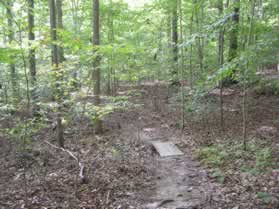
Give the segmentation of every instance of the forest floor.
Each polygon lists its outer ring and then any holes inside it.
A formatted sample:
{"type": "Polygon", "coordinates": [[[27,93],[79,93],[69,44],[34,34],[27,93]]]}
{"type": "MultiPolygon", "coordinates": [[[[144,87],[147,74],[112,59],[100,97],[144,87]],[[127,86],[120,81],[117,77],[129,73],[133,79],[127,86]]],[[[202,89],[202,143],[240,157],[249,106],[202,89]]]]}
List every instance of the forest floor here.
{"type": "MultiPolygon", "coordinates": [[[[278,141],[279,133],[279,100],[277,96],[256,94],[254,90],[248,91],[248,124],[247,151],[242,150],[241,100],[243,96],[238,86],[225,90],[224,106],[225,122],[222,130],[219,120],[219,111],[218,90],[214,90],[203,97],[196,106],[199,112],[197,115],[193,110],[186,114],[186,123],[183,133],[181,129],[181,108],[175,96],[170,97],[168,88],[164,84],[156,85],[152,83],[139,86],[123,86],[117,94],[128,96],[130,102],[142,105],[126,110],[116,111],[105,118],[104,123],[105,131],[104,135],[95,135],[90,120],[80,120],[68,124],[65,133],[66,144],[65,148],[73,153],[85,167],[85,173],[86,179],[79,180],[79,165],[67,152],[57,149],[49,144],[55,144],[55,135],[51,122],[35,134],[28,146],[28,152],[22,152],[19,141],[9,138],[4,134],[0,134],[0,208],[39,208],[46,207],[79,208],[83,207],[100,209],[111,208],[136,208],[140,209],[171,208],[220,208],[225,209],[240,208],[268,208],[273,209],[279,207],[279,163],[279,146],[278,141]],[[152,140],[169,141],[175,143],[185,154],[181,156],[162,158],[156,153],[151,144],[152,140]]],[[[13,127],[17,122],[12,118],[0,120],[0,129],[13,127]]]]}

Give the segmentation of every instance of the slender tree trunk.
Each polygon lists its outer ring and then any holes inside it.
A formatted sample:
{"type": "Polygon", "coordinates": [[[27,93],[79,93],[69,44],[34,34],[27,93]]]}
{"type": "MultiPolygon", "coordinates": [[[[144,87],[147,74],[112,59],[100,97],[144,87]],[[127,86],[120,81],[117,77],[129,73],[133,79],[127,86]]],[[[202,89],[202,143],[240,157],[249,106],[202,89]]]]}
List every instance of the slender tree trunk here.
{"type": "MultiPolygon", "coordinates": [[[[246,150],[247,150],[247,123],[248,113],[247,108],[248,110],[247,103],[247,92],[246,94],[247,86],[247,79],[246,70],[248,70],[249,66],[250,63],[248,61],[246,68],[248,69],[244,69],[243,72],[243,104],[242,110],[243,108],[243,115],[242,113],[243,119],[243,149],[246,150]]],[[[254,21],[255,11],[255,0],[251,0],[251,4],[250,23],[248,39],[247,47],[249,47],[253,42],[254,21]]]]}
{"type": "MultiPolygon", "coordinates": [[[[71,0],[71,9],[74,33],[75,40],[76,39],[80,39],[81,31],[81,22],[79,19],[79,14],[78,16],[80,5],[80,1],[78,0],[71,0]]],[[[76,65],[75,63],[75,68],[73,73],[73,77],[74,81],[73,86],[76,90],[77,89],[81,86],[81,84],[78,80],[78,69],[80,69],[80,63],[79,61],[76,65]]],[[[81,54],[80,49],[78,50],[78,54],[81,54]]]]}
{"type": "Polygon", "coordinates": [[[56,90],[55,94],[57,95],[56,98],[58,104],[57,123],[57,137],[58,143],[60,147],[64,147],[64,132],[62,123],[61,112],[62,112],[61,107],[61,98],[62,94],[61,91],[60,84],[59,84],[61,76],[60,75],[61,73],[59,67],[59,53],[57,43],[57,34],[56,15],[56,7],[55,0],[49,0],[50,20],[51,31],[52,49],[52,64],[53,68],[57,71],[56,83],[55,88],[56,86],[56,90]]]}
{"type": "MultiPolygon", "coordinates": [[[[156,73],[158,75],[156,76],[158,81],[159,81],[161,77],[162,66],[163,65],[159,62],[158,61],[158,58],[159,60],[162,53],[162,42],[163,34],[162,30],[159,31],[158,42],[158,50],[156,54],[156,58],[154,55],[154,61],[156,61],[159,63],[159,66],[156,73]]],[[[163,26],[164,22],[162,21],[161,29],[162,27],[163,29],[163,26]]]]}
{"type": "Polygon", "coordinates": [[[30,93],[30,88],[28,72],[27,67],[28,67],[27,64],[27,60],[25,56],[22,38],[22,31],[23,31],[20,24],[18,25],[19,27],[18,26],[19,34],[19,43],[20,49],[21,49],[19,54],[20,54],[22,59],[23,65],[24,76],[25,80],[26,88],[26,96],[27,104],[27,108],[30,109],[30,100],[31,102],[30,93]]]}
{"type": "Polygon", "coordinates": [[[263,19],[264,17],[264,11],[263,0],[259,0],[258,13],[259,19],[263,19]]]}
{"type": "Polygon", "coordinates": [[[32,42],[35,41],[34,25],[34,0],[28,0],[28,29],[29,49],[29,53],[28,62],[31,85],[31,100],[32,114],[35,116],[39,106],[35,105],[36,95],[35,91],[36,85],[36,53],[35,49],[32,45],[32,42]]]}
{"type": "MultiPolygon", "coordinates": [[[[224,27],[222,27],[219,32],[218,45],[218,63],[220,69],[223,66],[224,62],[224,35],[225,31],[224,27]]],[[[223,80],[221,80],[219,84],[220,90],[220,124],[223,131],[224,129],[224,119],[223,102],[223,80]]],[[[221,18],[223,14],[223,8],[224,10],[223,4],[223,0],[219,0],[218,3],[219,17],[221,18]]]]}
{"type": "MultiPolygon", "coordinates": [[[[4,79],[0,81],[3,83],[0,83],[0,87],[1,87],[0,89],[3,89],[3,95],[5,104],[8,104],[9,100],[8,102],[9,97],[8,94],[8,90],[7,86],[9,85],[7,80],[5,79],[4,81],[4,79]]],[[[6,45],[7,39],[6,35],[3,35],[3,41],[4,45],[6,45]]],[[[5,16],[6,14],[6,9],[2,10],[4,11],[1,10],[1,15],[5,16]]],[[[4,77],[4,72],[2,72],[4,71],[0,72],[0,75],[3,79],[4,77]]]]}
{"type": "MultiPolygon", "coordinates": [[[[193,88],[194,82],[193,78],[194,80],[193,75],[193,66],[192,62],[193,50],[193,45],[191,42],[190,49],[189,59],[190,75],[190,87],[192,91],[193,88]]],[[[190,37],[192,37],[193,33],[193,11],[190,19],[190,37]]]]}
{"type": "Polygon", "coordinates": [[[50,19],[51,35],[51,39],[52,43],[51,46],[52,64],[55,69],[57,69],[59,64],[58,55],[58,50],[57,43],[55,43],[57,40],[57,35],[56,28],[57,30],[56,21],[56,7],[55,0],[48,0],[49,2],[50,19]]]}
{"type": "Polygon", "coordinates": [[[167,18],[167,47],[170,49],[172,46],[172,23],[171,25],[172,20],[171,15],[168,15],[167,18]]]}
{"type": "Polygon", "coordinates": [[[62,45],[61,47],[62,41],[62,35],[61,35],[63,28],[63,9],[62,11],[63,0],[56,0],[56,4],[57,18],[57,27],[59,34],[58,32],[58,37],[57,35],[59,42],[60,40],[60,45],[56,47],[58,47],[58,56],[59,54],[58,59],[60,65],[65,60],[64,55],[64,50],[62,45]]]}
{"type": "Polygon", "coordinates": [[[255,14],[256,0],[251,0],[251,6],[250,17],[251,15],[250,20],[250,26],[249,33],[248,42],[248,46],[254,43],[255,39],[254,32],[254,24],[255,14]]]}
{"type": "MultiPolygon", "coordinates": [[[[92,27],[93,31],[93,42],[94,52],[93,71],[94,93],[95,96],[94,105],[99,106],[101,102],[100,99],[101,88],[100,83],[101,78],[100,67],[101,58],[99,54],[98,55],[98,50],[97,48],[100,44],[100,25],[99,6],[99,0],[92,0],[93,7],[92,11],[93,15],[92,17],[93,19],[92,23],[93,23],[92,27]]],[[[102,122],[100,118],[97,118],[95,122],[95,130],[97,134],[102,133],[102,122]]]]}
{"type": "MultiPolygon", "coordinates": [[[[58,82],[60,82],[63,78],[63,73],[61,70],[61,62],[62,64],[65,60],[64,55],[64,49],[62,45],[63,41],[62,40],[62,35],[61,35],[63,28],[63,11],[62,7],[63,3],[63,0],[56,0],[56,25],[56,31],[58,31],[57,40],[59,41],[59,45],[57,47],[58,64],[58,68],[57,70],[61,72],[58,75],[58,82]]],[[[58,84],[60,88],[59,87],[58,98],[58,104],[59,102],[58,108],[57,127],[57,137],[59,142],[59,146],[64,147],[64,128],[62,122],[62,112],[61,101],[63,93],[63,89],[60,86],[60,84],[58,84]]]]}
{"type": "Polygon", "coordinates": [[[195,14],[196,14],[196,19],[195,17],[196,23],[197,31],[199,34],[199,36],[197,38],[197,43],[198,53],[199,61],[200,71],[203,72],[204,68],[204,60],[203,43],[203,38],[201,37],[202,31],[202,27],[203,11],[203,7],[202,5],[200,9],[199,7],[199,11],[198,9],[195,14]]]}
{"type": "MultiPolygon", "coordinates": [[[[110,12],[108,18],[109,31],[108,34],[108,42],[111,44],[113,44],[114,40],[114,27],[113,10],[113,5],[112,0],[109,1],[110,5],[110,12]]],[[[108,63],[108,68],[107,89],[107,94],[110,95],[112,94],[112,79],[111,79],[114,68],[113,70],[113,49],[112,51],[109,58],[108,63]]]]}
{"type": "MultiPolygon", "coordinates": [[[[167,51],[166,49],[168,56],[168,58],[171,58],[167,60],[171,63],[173,62],[173,52],[172,35],[172,16],[168,11],[167,18],[167,51]]],[[[169,98],[170,94],[170,86],[168,86],[167,91],[167,98],[169,98]]]]}
{"type": "Polygon", "coordinates": [[[30,42],[29,59],[29,69],[31,78],[31,82],[32,88],[34,88],[36,80],[36,63],[35,50],[33,46],[32,48],[32,41],[36,40],[35,39],[34,26],[34,0],[28,0],[28,38],[30,42]]]}
{"type": "MultiPolygon", "coordinates": [[[[182,106],[181,110],[182,124],[182,131],[184,130],[185,124],[185,109],[184,111],[185,103],[184,85],[183,82],[184,84],[184,49],[185,48],[181,47],[181,82],[181,88],[182,106]]],[[[182,0],[179,0],[179,6],[180,26],[180,43],[182,44],[184,40],[183,33],[183,25],[182,21],[183,19],[182,4],[182,0]]]]}
{"type": "Polygon", "coordinates": [[[240,0],[233,0],[233,4],[234,8],[232,19],[233,28],[230,33],[229,51],[229,55],[228,60],[231,61],[237,56],[238,46],[238,38],[239,24],[240,6],[240,0]]]}
{"type": "MultiPolygon", "coordinates": [[[[12,15],[13,2],[14,1],[11,0],[7,1],[7,9],[6,9],[8,24],[8,40],[9,44],[13,44],[12,43],[15,39],[15,37],[13,29],[13,13],[12,15]]],[[[15,61],[16,60],[12,59],[12,63],[9,65],[12,88],[13,99],[19,99],[18,96],[17,84],[16,80],[17,80],[16,76],[16,72],[15,61]]]]}
{"type": "Polygon", "coordinates": [[[172,40],[173,56],[174,68],[172,72],[173,80],[173,85],[177,85],[178,81],[178,13],[177,9],[178,5],[178,0],[174,0],[173,4],[172,13],[172,40]]]}

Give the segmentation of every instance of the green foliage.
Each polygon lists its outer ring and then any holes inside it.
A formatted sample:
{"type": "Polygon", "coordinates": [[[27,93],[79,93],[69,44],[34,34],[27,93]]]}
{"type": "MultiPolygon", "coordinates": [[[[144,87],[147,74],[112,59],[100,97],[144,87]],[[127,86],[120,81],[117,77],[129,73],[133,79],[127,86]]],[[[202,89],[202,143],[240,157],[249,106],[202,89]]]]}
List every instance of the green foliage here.
{"type": "MultiPolygon", "coordinates": [[[[184,106],[185,104],[184,109],[187,115],[188,114],[192,114],[190,115],[194,118],[192,119],[198,120],[203,117],[217,110],[218,108],[215,99],[212,97],[208,97],[208,92],[203,89],[203,87],[199,88],[197,88],[193,90],[190,91],[188,95],[185,99],[184,106]]],[[[179,96],[180,96],[181,99],[181,93],[179,96]]],[[[187,91],[186,94],[187,96],[187,91]]]]}
{"type": "Polygon", "coordinates": [[[225,174],[221,171],[227,170],[224,168],[230,168],[230,166],[237,162],[237,167],[243,172],[248,172],[254,175],[258,174],[262,172],[266,172],[272,165],[272,150],[269,148],[262,148],[261,146],[252,142],[247,144],[247,149],[248,150],[244,151],[241,144],[221,144],[208,147],[203,147],[199,149],[195,152],[195,157],[199,160],[206,165],[215,169],[212,175],[219,179],[220,181],[224,180],[222,176],[225,174]]]}
{"type": "Polygon", "coordinates": [[[79,117],[83,115],[91,119],[93,123],[94,124],[96,120],[101,119],[103,119],[108,115],[116,111],[123,110],[125,110],[139,106],[136,104],[134,104],[128,101],[129,97],[125,96],[118,96],[116,97],[103,97],[105,104],[104,104],[100,106],[96,106],[91,103],[87,102],[79,102],[74,104],[73,107],[74,113],[73,117],[79,117]]]}
{"type": "Polygon", "coordinates": [[[106,105],[102,107],[91,105],[87,107],[87,110],[91,117],[91,119],[95,124],[96,120],[102,119],[107,115],[113,112],[114,108],[114,107],[110,105],[106,105]]]}
{"type": "Polygon", "coordinates": [[[269,203],[272,201],[272,195],[270,193],[266,192],[258,192],[257,195],[257,197],[261,199],[266,203],[268,204],[269,203]]]}
{"type": "Polygon", "coordinates": [[[216,178],[216,180],[220,183],[224,183],[225,181],[225,175],[223,171],[222,171],[218,168],[217,168],[212,171],[214,172],[211,172],[210,176],[214,178],[216,178]]]}
{"type": "Polygon", "coordinates": [[[224,163],[225,158],[229,155],[227,153],[224,149],[222,152],[219,147],[215,147],[213,146],[211,147],[205,147],[200,149],[196,151],[195,156],[205,164],[209,166],[218,167],[223,165],[224,163]]]}
{"type": "Polygon", "coordinates": [[[42,119],[29,119],[21,120],[18,118],[17,118],[15,126],[9,129],[6,129],[5,131],[6,133],[11,139],[16,141],[18,146],[17,147],[20,153],[21,152],[25,152],[32,149],[32,138],[34,134],[38,132],[41,128],[45,127],[46,125],[45,121],[42,119]]]}
{"type": "MultiPolygon", "coordinates": [[[[240,23],[238,56],[232,61],[228,62],[229,34],[232,28],[231,19],[234,4],[230,4],[228,8],[224,7],[223,14],[219,14],[217,1],[181,1],[182,21],[181,29],[184,35],[183,39],[178,44],[179,51],[178,58],[179,65],[184,59],[184,78],[179,74],[177,79],[190,80],[190,68],[193,72],[193,79],[194,87],[206,91],[210,89],[226,77],[232,77],[241,82],[253,82],[257,66],[263,66],[274,63],[278,60],[278,46],[279,41],[278,34],[278,25],[276,17],[278,6],[276,0],[268,0],[262,5],[256,5],[257,14],[254,18],[253,28],[251,28],[250,21],[251,1],[241,1],[241,15],[240,23]],[[218,46],[218,33],[225,27],[224,65],[219,67],[217,50],[218,46]],[[253,39],[247,44],[251,31],[253,39]],[[264,16],[259,15],[262,8],[264,12],[264,16]],[[184,50],[184,58],[181,57],[181,50],[184,50]],[[202,61],[204,70],[199,70],[202,61]]],[[[173,59],[173,53],[170,41],[171,32],[170,15],[175,6],[175,1],[161,0],[151,1],[143,8],[132,9],[128,4],[121,0],[105,1],[101,3],[100,12],[102,22],[101,29],[101,44],[98,49],[98,53],[101,57],[101,66],[103,83],[113,83],[117,81],[132,82],[149,79],[169,80],[175,79],[171,73],[174,66],[173,59]]],[[[91,76],[93,58],[97,55],[93,49],[91,40],[92,36],[91,12],[92,6],[90,1],[79,1],[73,4],[66,0],[63,6],[63,20],[64,28],[57,30],[60,39],[57,44],[64,47],[66,60],[63,65],[63,81],[59,88],[67,91],[78,82],[84,85],[89,85],[91,76]],[[76,78],[72,78],[75,73],[76,78]]],[[[35,4],[35,22],[34,33],[39,35],[34,42],[30,43],[25,36],[15,38],[11,43],[4,43],[0,51],[0,63],[10,64],[13,60],[16,65],[17,81],[20,85],[22,95],[26,95],[28,79],[25,78],[24,67],[28,58],[29,48],[36,49],[38,89],[51,88],[54,95],[56,82],[62,75],[56,75],[50,68],[49,50],[50,38],[49,29],[45,24],[48,20],[48,4],[44,1],[39,4],[35,4]],[[20,56],[20,59],[10,59],[20,56]],[[49,71],[53,75],[46,75],[49,71]]],[[[22,1],[17,1],[13,8],[13,26],[14,32],[23,31],[27,27],[26,4],[22,1]]],[[[4,14],[0,19],[0,23],[4,30],[8,31],[7,18],[4,14]]],[[[7,82],[7,96],[11,95],[11,82],[7,82]]],[[[1,40],[7,40],[7,32],[0,34],[1,40]]],[[[9,75],[9,66],[3,65],[5,74],[9,75]]],[[[7,75],[6,80],[12,79],[7,75]]]]}
{"type": "Polygon", "coordinates": [[[17,122],[16,126],[8,130],[9,135],[13,138],[18,139],[29,139],[31,138],[33,134],[37,133],[40,129],[44,127],[45,125],[44,121],[41,119],[27,119],[23,121],[22,121],[18,119],[17,122]]]}
{"type": "Polygon", "coordinates": [[[20,50],[16,49],[8,48],[0,48],[0,63],[11,63],[13,62],[13,58],[12,57],[16,56],[19,52],[20,54],[20,50]]]}
{"type": "Polygon", "coordinates": [[[272,152],[270,148],[261,148],[255,147],[255,149],[254,150],[250,150],[250,156],[252,155],[254,159],[254,163],[252,166],[244,163],[243,164],[240,169],[241,169],[242,172],[247,172],[255,175],[264,172],[266,172],[271,165],[272,167],[272,152]]]}
{"type": "Polygon", "coordinates": [[[125,96],[123,97],[128,99],[130,96],[139,97],[137,96],[142,96],[142,92],[137,90],[132,90],[134,89],[127,91],[126,93],[128,96],[129,97],[125,96]]]}
{"type": "Polygon", "coordinates": [[[258,150],[256,153],[256,169],[258,169],[260,171],[264,171],[265,168],[269,167],[272,163],[272,153],[270,148],[263,148],[265,149],[258,150]]]}
{"type": "Polygon", "coordinates": [[[16,112],[16,107],[14,105],[10,104],[5,104],[1,105],[0,103],[0,114],[2,117],[6,117],[11,115],[16,112]]]}
{"type": "Polygon", "coordinates": [[[111,151],[113,157],[118,158],[121,154],[119,150],[115,148],[112,148],[111,151]]]}
{"type": "Polygon", "coordinates": [[[229,77],[235,79],[234,75],[235,76],[236,76],[233,72],[235,71],[237,67],[237,64],[234,60],[234,62],[230,62],[225,64],[212,75],[208,77],[208,79],[211,83],[215,84],[219,81],[225,80],[224,79],[229,77]]]}
{"type": "Polygon", "coordinates": [[[279,96],[279,83],[277,79],[272,79],[266,80],[268,79],[263,79],[258,82],[254,88],[255,92],[260,95],[268,95],[266,96],[275,95],[279,96]]]}

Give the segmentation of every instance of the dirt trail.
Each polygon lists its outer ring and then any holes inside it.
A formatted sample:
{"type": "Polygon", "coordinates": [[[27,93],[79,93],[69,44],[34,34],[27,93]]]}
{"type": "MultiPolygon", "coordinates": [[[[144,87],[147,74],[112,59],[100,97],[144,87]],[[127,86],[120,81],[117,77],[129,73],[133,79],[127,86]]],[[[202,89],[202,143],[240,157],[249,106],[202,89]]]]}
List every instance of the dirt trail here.
{"type": "MultiPolygon", "coordinates": [[[[199,163],[193,160],[190,151],[185,147],[180,149],[185,153],[181,156],[161,158],[158,154],[154,154],[153,159],[154,174],[155,172],[154,180],[155,188],[140,195],[145,203],[145,208],[149,209],[162,208],[212,208],[214,205],[214,199],[218,198],[218,185],[210,181],[206,171],[200,167],[199,163]]],[[[148,102],[145,102],[145,105],[140,113],[140,120],[138,125],[138,134],[141,141],[142,141],[146,144],[151,146],[151,141],[167,141],[177,144],[182,141],[180,134],[176,128],[171,128],[167,125],[168,119],[155,112],[148,102]]]]}
{"type": "MultiPolygon", "coordinates": [[[[186,150],[182,150],[185,154],[182,156],[161,158],[159,155],[154,156],[154,160],[156,167],[156,191],[151,192],[152,196],[147,198],[147,201],[152,203],[147,204],[147,208],[155,208],[160,206],[164,206],[164,208],[193,208],[197,207],[198,208],[203,205],[209,204],[213,194],[216,190],[216,186],[208,180],[206,171],[201,168],[198,163],[192,160],[190,152],[186,150]]],[[[165,129],[156,124],[156,126],[145,129],[146,131],[142,130],[140,135],[142,140],[148,143],[155,140],[166,141],[170,141],[174,142],[180,139],[173,137],[175,133],[171,130],[166,131],[165,129]]]]}

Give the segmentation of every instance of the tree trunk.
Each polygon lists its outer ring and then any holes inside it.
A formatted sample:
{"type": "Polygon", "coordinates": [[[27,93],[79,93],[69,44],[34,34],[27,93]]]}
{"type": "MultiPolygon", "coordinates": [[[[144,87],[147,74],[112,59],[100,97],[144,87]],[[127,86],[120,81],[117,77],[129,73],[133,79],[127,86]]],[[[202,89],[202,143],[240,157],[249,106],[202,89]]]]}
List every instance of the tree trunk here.
{"type": "Polygon", "coordinates": [[[55,0],[49,0],[49,6],[50,16],[50,20],[51,42],[52,40],[51,46],[52,64],[54,68],[58,68],[59,63],[58,56],[58,50],[57,43],[55,43],[57,40],[57,35],[56,28],[57,30],[56,21],[56,13],[55,0]]]}
{"type": "Polygon", "coordinates": [[[172,46],[172,26],[171,21],[172,23],[171,15],[168,15],[167,18],[167,46],[170,50],[172,46]]]}
{"type": "MultiPolygon", "coordinates": [[[[192,56],[193,58],[193,45],[191,42],[190,49],[189,60],[190,76],[190,87],[192,91],[194,84],[193,69],[192,56]]],[[[193,33],[193,12],[192,12],[190,20],[190,37],[192,37],[193,33]]]]}
{"type": "Polygon", "coordinates": [[[60,40],[60,45],[58,47],[58,52],[59,58],[58,56],[59,63],[60,63],[64,62],[65,58],[64,57],[64,50],[62,46],[61,45],[62,41],[61,41],[62,39],[61,34],[59,34],[60,33],[62,32],[63,28],[63,13],[62,6],[63,0],[56,0],[56,4],[57,18],[57,28],[59,33],[58,32],[58,39],[60,40]]]}
{"type": "Polygon", "coordinates": [[[50,20],[51,31],[52,49],[52,65],[54,69],[54,70],[58,71],[56,79],[56,86],[55,84],[56,89],[55,94],[57,95],[56,98],[58,105],[58,111],[56,120],[57,130],[57,137],[58,143],[60,147],[64,147],[64,134],[61,116],[61,105],[60,107],[62,93],[61,92],[59,82],[60,78],[59,61],[59,55],[57,43],[57,34],[56,15],[56,7],[55,0],[49,0],[50,20]]]}
{"type": "Polygon", "coordinates": [[[31,78],[32,92],[34,89],[32,88],[34,88],[36,80],[36,65],[35,50],[32,46],[32,41],[36,40],[35,39],[35,34],[33,30],[34,28],[34,0],[28,0],[28,38],[30,42],[29,57],[29,69],[31,78]]]}
{"type": "MultiPolygon", "coordinates": [[[[222,67],[224,63],[224,35],[225,31],[224,27],[222,27],[219,32],[218,43],[218,62],[219,68],[223,68],[222,67]]],[[[223,131],[224,129],[224,119],[223,102],[223,81],[221,80],[219,84],[220,90],[220,124],[223,131]]],[[[219,0],[218,3],[219,17],[222,18],[224,8],[223,4],[223,0],[219,0]]]]}
{"type": "MultiPolygon", "coordinates": [[[[82,21],[80,21],[79,14],[79,10],[81,6],[80,1],[78,0],[79,1],[73,0],[75,1],[71,1],[71,9],[73,25],[74,35],[75,39],[76,39],[80,40],[81,30],[82,21]]],[[[78,82],[78,72],[80,68],[81,64],[80,66],[81,61],[79,61],[76,65],[75,63],[75,68],[73,74],[74,83],[73,84],[74,89],[77,89],[81,87],[81,84],[79,80],[78,82]]],[[[78,54],[81,54],[80,49],[78,50],[78,54]]]]}
{"type": "MultiPolygon", "coordinates": [[[[181,93],[182,101],[181,116],[182,118],[181,123],[182,123],[181,127],[182,131],[184,130],[185,126],[185,109],[184,111],[185,104],[185,100],[184,87],[183,82],[184,84],[184,49],[185,48],[181,47],[181,93]]],[[[179,6],[180,26],[180,43],[182,44],[184,40],[183,39],[183,21],[182,23],[183,18],[182,5],[182,0],[179,0],[179,6]]]]}
{"type": "MultiPolygon", "coordinates": [[[[198,54],[199,60],[200,72],[203,72],[204,68],[204,38],[199,35],[197,38],[197,44],[198,54]]],[[[203,8],[203,4],[198,10],[197,9],[195,13],[196,19],[195,17],[196,22],[197,32],[200,34],[202,34],[202,26],[203,22],[202,22],[204,14],[202,13],[204,13],[203,8]]],[[[196,0],[195,3],[197,3],[196,0]]]]}
{"type": "MultiPolygon", "coordinates": [[[[243,74],[243,100],[242,105],[243,113],[242,111],[243,123],[243,148],[246,152],[247,148],[247,130],[248,112],[247,102],[248,100],[247,96],[248,96],[246,91],[247,91],[247,74],[246,70],[250,69],[249,68],[249,64],[250,64],[248,61],[246,68],[248,69],[244,69],[243,74]]],[[[247,47],[249,47],[253,42],[254,21],[255,11],[255,0],[251,0],[251,12],[249,32],[248,39],[247,47]]]]}
{"type": "Polygon", "coordinates": [[[28,63],[30,76],[31,86],[31,100],[32,114],[35,116],[37,113],[39,109],[39,107],[35,104],[36,96],[35,90],[36,86],[36,54],[35,49],[32,45],[32,42],[35,41],[34,25],[34,0],[28,0],[28,30],[29,48],[29,52],[28,63]]]}
{"type": "MultiPolygon", "coordinates": [[[[113,5],[112,0],[109,1],[110,5],[110,10],[108,18],[109,31],[108,32],[108,41],[111,45],[114,41],[114,24],[113,9],[113,5]]],[[[115,91],[112,88],[112,79],[111,79],[113,71],[114,71],[113,66],[113,51],[112,49],[110,56],[108,60],[108,68],[107,89],[107,95],[112,95],[112,91],[115,91]]]]}
{"type": "MultiPolygon", "coordinates": [[[[9,1],[11,0],[7,1],[7,8],[6,8],[8,28],[8,40],[9,44],[13,44],[12,43],[15,39],[13,28],[13,15],[12,13],[13,1],[9,1]]],[[[12,59],[12,61],[10,65],[9,66],[10,70],[10,74],[12,87],[12,91],[13,99],[19,99],[18,96],[19,96],[17,91],[16,74],[16,70],[14,61],[16,60],[12,59]]]]}
{"type": "Polygon", "coordinates": [[[173,4],[172,13],[172,39],[173,57],[173,61],[174,65],[172,73],[173,79],[172,83],[173,85],[177,85],[178,83],[178,13],[177,11],[178,3],[177,1],[179,0],[174,0],[173,4]]]}
{"type": "MultiPolygon", "coordinates": [[[[100,95],[101,91],[100,86],[100,81],[101,77],[100,72],[100,67],[101,57],[99,56],[97,47],[100,45],[100,26],[99,7],[99,0],[92,0],[93,6],[92,12],[93,14],[92,18],[93,18],[92,24],[93,34],[93,42],[94,52],[93,71],[94,93],[95,96],[94,105],[99,106],[101,102],[100,99],[100,95]]],[[[95,131],[97,134],[102,133],[102,123],[101,119],[97,117],[97,118],[95,122],[95,131]]]]}
{"type": "Polygon", "coordinates": [[[234,8],[232,19],[233,28],[230,33],[229,51],[229,55],[228,60],[231,61],[237,56],[238,44],[238,37],[239,23],[240,5],[240,0],[234,0],[233,4],[234,8]]]}

